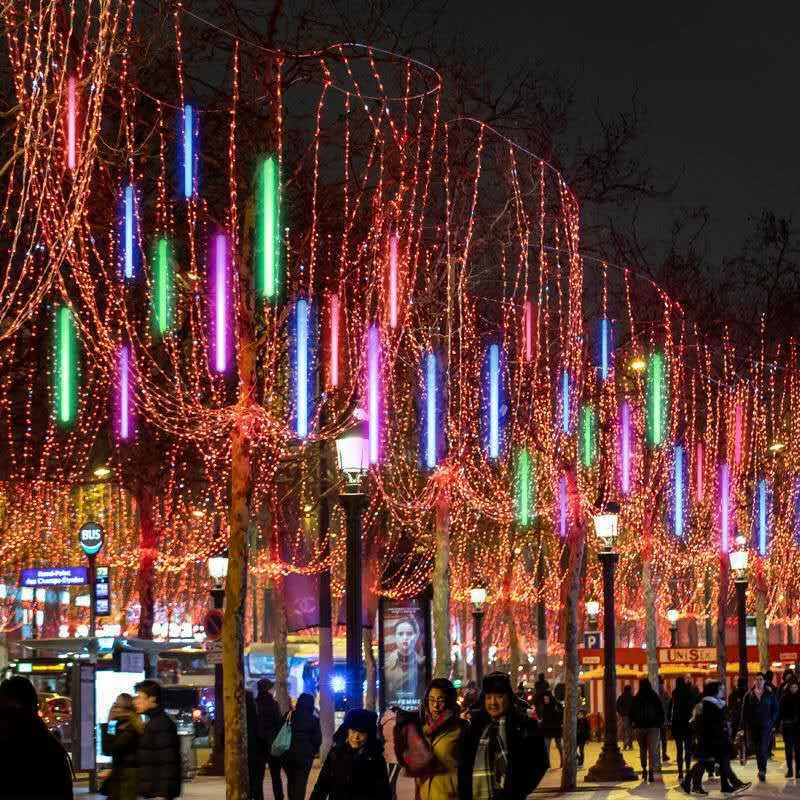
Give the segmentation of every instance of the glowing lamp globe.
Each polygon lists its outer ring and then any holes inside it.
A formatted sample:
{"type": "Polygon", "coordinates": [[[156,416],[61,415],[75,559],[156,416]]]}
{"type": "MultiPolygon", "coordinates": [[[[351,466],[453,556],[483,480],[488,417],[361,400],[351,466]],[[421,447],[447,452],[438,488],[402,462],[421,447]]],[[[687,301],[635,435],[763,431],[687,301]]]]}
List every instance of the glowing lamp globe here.
{"type": "Polygon", "coordinates": [[[208,571],[211,578],[217,585],[221,584],[227,575],[229,559],[226,551],[221,554],[211,556],[208,560],[208,571]]]}
{"type": "Polygon", "coordinates": [[[619,507],[618,503],[608,503],[601,511],[593,516],[593,519],[596,533],[602,544],[605,550],[610,550],[613,548],[616,541],[618,525],[619,507]]]}
{"type": "Polygon", "coordinates": [[[362,477],[367,471],[369,464],[369,439],[367,423],[364,421],[360,421],[336,439],[337,454],[340,471],[345,474],[349,487],[356,487],[360,484],[362,477]]]}
{"type": "Polygon", "coordinates": [[[600,610],[600,602],[595,599],[587,600],[585,605],[587,613],[590,617],[598,617],[600,610]]]}
{"type": "Polygon", "coordinates": [[[729,555],[731,571],[732,571],[736,580],[745,580],[747,575],[748,563],[748,551],[745,549],[732,550],[729,555]]]}
{"type": "Polygon", "coordinates": [[[480,613],[487,600],[487,589],[479,584],[470,589],[470,601],[476,613],[480,613]]]}
{"type": "Polygon", "coordinates": [[[670,608],[667,612],[667,618],[671,626],[675,626],[677,624],[679,617],[679,613],[676,609],[670,608]]]}

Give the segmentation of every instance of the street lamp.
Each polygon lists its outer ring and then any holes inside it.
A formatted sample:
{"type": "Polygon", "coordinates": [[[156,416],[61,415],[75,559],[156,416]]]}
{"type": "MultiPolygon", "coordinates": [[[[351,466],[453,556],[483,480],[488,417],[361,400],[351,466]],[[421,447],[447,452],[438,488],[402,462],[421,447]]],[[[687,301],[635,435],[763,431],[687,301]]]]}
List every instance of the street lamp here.
{"type": "Polygon", "coordinates": [[[474,651],[474,660],[476,677],[479,687],[483,677],[483,656],[482,633],[482,624],[484,613],[484,609],[487,599],[487,590],[482,583],[477,583],[470,590],[470,601],[472,605],[473,611],[474,651]]]}
{"type": "Polygon", "coordinates": [[[599,556],[603,571],[604,649],[604,693],[605,721],[604,742],[598,760],[587,772],[586,780],[590,782],[621,782],[635,779],[635,772],[625,761],[619,749],[617,739],[616,696],[615,625],[614,592],[614,577],[618,554],[614,549],[618,528],[619,504],[607,503],[593,518],[596,533],[602,546],[599,556]]]}
{"type": "MultiPolygon", "coordinates": [[[[223,669],[221,663],[214,663],[214,736],[212,752],[208,762],[203,770],[204,774],[218,776],[224,775],[224,705],[223,669]]],[[[211,596],[213,609],[223,610],[225,594],[224,582],[227,575],[229,562],[228,551],[224,549],[208,558],[207,564],[208,574],[212,581],[211,596]]]]}
{"type": "Polygon", "coordinates": [[[597,626],[598,616],[600,612],[600,602],[596,599],[593,598],[586,601],[585,606],[589,621],[589,631],[593,632],[597,630],[597,626]]]}
{"type": "Polygon", "coordinates": [[[366,422],[362,419],[336,439],[336,445],[339,468],[346,478],[345,490],[340,492],[339,499],[344,509],[347,523],[346,572],[346,665],[348,681],[348,694],[352,708],[360,708],[363,703],[362,658],[362,527],[361,518],[368,499],[361,489],[362,480],[367,471],[369,463],[369,434],[366,422]]]}
{"type": "Polygon", "coordinates": [[[739,678],[748,679],[746,629],[746,600],[748,569],[748,552],[745,537],[739,536],[736,540],[737,548],[729,553],[730,565],[735,582],[737,599],[738,633],[739,665],[739,678]]]}
{"type": "Polygon", "coordinates": [[[667,612],[667,618],[670,624],[670,646],[674,648],[678,646],[678,627],[677,625],[679,617],[679,613],[675,608],[670,608],[667,612]]]}

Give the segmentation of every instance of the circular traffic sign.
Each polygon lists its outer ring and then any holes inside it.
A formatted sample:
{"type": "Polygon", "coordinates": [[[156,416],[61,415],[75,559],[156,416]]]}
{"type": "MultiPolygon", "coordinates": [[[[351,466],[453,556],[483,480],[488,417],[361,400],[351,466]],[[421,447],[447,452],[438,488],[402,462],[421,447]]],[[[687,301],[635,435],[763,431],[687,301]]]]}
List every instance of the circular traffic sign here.
{"type": "Polygon", "coordinates": [[[216,641],[221,637],[224,617],[222,611],[218,609],[210,609],[206,614],[204,621],[204,627],[208,641],[216,641]]]}
{"type": "Polygon", "coordinates": [[[101,550],[104,542],[104,533],[103,529],[98,523],[92,522],[87,522],[81,528],[79,534],[79,543],[84,552],[88,556],[94,556],[101,550]]]}

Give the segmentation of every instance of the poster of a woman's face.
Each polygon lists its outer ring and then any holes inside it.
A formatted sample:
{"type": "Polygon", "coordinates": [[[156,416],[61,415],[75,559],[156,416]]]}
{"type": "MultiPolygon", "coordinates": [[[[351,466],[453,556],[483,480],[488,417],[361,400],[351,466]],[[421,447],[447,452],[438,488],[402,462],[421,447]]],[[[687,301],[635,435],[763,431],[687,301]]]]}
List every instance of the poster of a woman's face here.
{"type": "Polygon", "coordinates": [[[406,601],[405,605],[385,605],[383,615],[384,661],[385,702],[387,706],[397,706],[408,709],[413,709],[417,707],[424,693],[425,687],[425,670],[424,637],[423,633],[424,617],[420,604],[415,601],[406,601]]]}

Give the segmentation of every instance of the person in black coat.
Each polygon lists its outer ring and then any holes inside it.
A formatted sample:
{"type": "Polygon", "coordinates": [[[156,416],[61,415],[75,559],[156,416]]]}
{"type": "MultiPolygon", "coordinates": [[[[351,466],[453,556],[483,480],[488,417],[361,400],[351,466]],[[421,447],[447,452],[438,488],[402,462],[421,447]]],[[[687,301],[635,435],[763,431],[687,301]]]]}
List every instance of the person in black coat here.
{"type": "Polygon", "coordinates": [[[781,730],[783,736],[787,769],[786,778],[800,776],[800,686],[794,677],[790,677],[781,686],[783,690],[779,705],[781,730]]]}
{"type": "Polygon", "coordinates": [[[721,789],[723,793],[729,793],[749,787],[750,783],[744,783],[738,779],[731,769],[730,762],[731,745],[730,732],[726,718],[724,687],[719,681],[711,681],[704,686],[703,700],[695,712],[691,724],[697,743],[697,762],[686,774],[680,784],[682,789],[688,794],[692,793],[704,795],[708,793],[702,788],[702,777],[709,764],[719,763],[720,769],[721,789]]]}
{"type": "Polygon", "coordinates": [[[163,798],[170,800],[181,795],[182,763],[180,743],[175,722],[163,710],[161,685],[155,680],[144,680],[135,687],[137,693],[134,703],[136,711],[148,717],[139,744],[139,793],[146,798],[163,798]]]}
{"type": "Polygon", "coordinates": [[[676,746],[679,780],[683,779],[684,771],[688,772],[691,767],[691,740],[690,721],[697,702],[696,695],[687,684],[684,677],[677,677],[676,686],[672,693],[670,726],[676,746]]]}
{"type": "Polygon", "coordinates": [[[483,678],[482,706],[472,714],[464,742],[464,747],[459,769],[459,797],[463,800],[473,800],[473,795],[488,796],[495,800],[522,800],[536,788],[549,767],[548,758],[539,724],[527,714],[514,696],[510,679],[506,673],[493,672],[483,678]]]}
{"type": "Polygon", "coordinates": [[[343,723],[334,735],[334,741],[319,775],[310,800],[390,800],[391,794],[383,748],[377,736],[377,713],[360,709],[351,709],[346,713],[343,723]]]}
{"type": "Polygon", "coordinates": [[[251,800],[264,800],[263,785],[266,761],[266,751],[264,741],[260,734],[255,698],[251,691],[245,690],[245,699],[249,786],[249,796],[251,800]]]}
{"type": "Polygon", "coordinates": [[[616,707],[616,711],[620,718],[621,728],[621,734],[623,742],[623,750],[629,750],[633,749],[633,737],[632,728],[630,720],[630,710],[633,699],[632,689],[630,684],[626,684],[621,695],[617,698],[616,707]]]}
{"type": "Polygon", "coordinates": [[[640,750],[640,759],[642,770],[642,781],[654,782],[654,772],[659,743],[659,736],[664,724],[664,713],[662,701],[651,685],[647,678],[641,678],[639,688],[631,705],[630,718],[640,750]]]}
{"type": "Polygon", "coordinates": [[[554,742],[561,760],[563,761],[562,743],[563,727],[563,706],[548,688],[536,700],[536,711],[540,721],[540,729],[545,741],[545,747],[549,757],[551,742],[554,742]]]}
{"type": "Polygon", "coordinates": [[[589,740],[591,731],[588,717],[586,709],[580,709],[578,713],[576,734],[577,754],[577,758],[578,766],[583,766],[585,758],[585,745],[589,740]]]}
{"type": "Polygon", "coordinates": [[[282,756],[282,764],[287,776],[287,791],[289,800],[304,800],[310,771],[314,758],[318,755],[322,741],[321,727],[319,717],[315,712],[313,695],[304,692],[298,697],[295,708],[286,717],[290,719],[291,735],[290,749],[282,756]]]}
{"type": "Polygon", "coordinates": [[[274,800],[284,800],[284,794],[281,776],[281,759],[270,755],[272,744],[282,725],[283,717],[279,705],[271,693],[274,686],[273,682],[267,678],[259,679],[257,686],[258,692],[256,709],[259,735],[265,746],[266,763],[269,767],[274,800]]]}
{"type": "Polygon", "coordinates": [[[110,711],[109,719],[102,736],[103,753],[112,757],[112,767],[105,774],[101,792],[113,800],[138,800],[138,754],[139,742],[143,727],[141,719],[134,710],[132,695],[122,692],[117,698],[110,711]]]}
{"type": "Polygon", "coordinates": [[[73,800],[72,773],[67,754],[60,742],[52,735],[38,714],[38,697],[32,683],[24,676],[15,676],[0,683],[0,797],[17,798],[35,798],[39,800],[73,800]]]}
{"type": "Polygon", "coordinates": [[[766,778],[767,762],[773,733],[778,716],[778,706],[774,692],[766,683],[764,673],[758,672],[756,676],[753,688],[745,695],[742,705],[742,723],[749,746],[755,751],[756,756],[759,780],[763,782],[766,778]]]}

